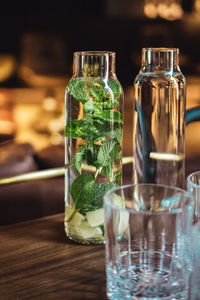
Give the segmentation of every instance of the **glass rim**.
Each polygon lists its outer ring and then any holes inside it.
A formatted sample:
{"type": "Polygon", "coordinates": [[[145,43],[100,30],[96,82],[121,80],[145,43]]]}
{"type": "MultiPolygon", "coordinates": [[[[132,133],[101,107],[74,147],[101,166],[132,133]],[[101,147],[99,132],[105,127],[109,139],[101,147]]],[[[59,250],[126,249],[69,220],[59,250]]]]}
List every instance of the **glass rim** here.
{"type": "Polygon", "coordinates": [[[119,187],[113,188],[111,190],[107,191],[105,195],[103,196],[104,202],[104,207],[108,205],[113,209],[121,211],[126,211],[132,214],[151,215],[170,214],[174,214],[178,213],[182,211],[184,207],[188,207],[192,204],[193,200],[193,199],[189,192],[180,188],[172,186],[162,184],[148,183],[137,183],[135,184],[131,184],[123,185],[119,187]],[[135,209],[131,208],[124,207],[120,207],[112,203],[107,200],[109,195],[115,192],[115,191],[119,191],[125,189],[133,187],[143,187],[141,186],[151,187],[149,186],[161,188],[169,190],[173,190],[179,192],[184,195],[187,199],[187,203],[186,201],[183,206],[178,208],[174,211],[173,212],[167,211],[136,211],[135,209]]]}
{"type": "Polygon", "coordinates": [[[111,51],[95,50],[86,50],[84,51],[76,51],[72,54],[75,56],[80,55],[98,55],[96,56],[100,55],[104,55],[115,56],[116,54],[116,52],[115,51],[111,51]]]}
{"type": "Polygon", "coordinates": [[[179,48],[169,47],[170,48],[166,47],[145,47],[141,49],[143,50],[141,51],[145,51],[158,52],[172,52],[179,53],[179,48]]]}
{"type": "Polygon", "coordinates": [[[188,174],[187,181],[187,185],[189,185],[189,184],[196,188],[200,189],[200,185],[195,183],[191,180],[192,177],[198,174],[200,175],[200,171],[196,171],[194,172],[189,175],[188,174]]]}

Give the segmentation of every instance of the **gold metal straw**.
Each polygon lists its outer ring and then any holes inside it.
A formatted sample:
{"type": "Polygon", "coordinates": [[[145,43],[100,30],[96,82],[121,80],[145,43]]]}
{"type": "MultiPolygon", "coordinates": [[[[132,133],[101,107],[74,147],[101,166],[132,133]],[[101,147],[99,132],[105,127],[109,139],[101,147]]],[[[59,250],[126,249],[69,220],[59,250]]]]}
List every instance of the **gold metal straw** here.
{"type": "MultiPolygon", "coordinates": [[[[0,178],[0,186],[14,184],[22,182],[26,182],[36,180],[44,179],[53,178],[61,176],[64,176],[65,167],[60,167],[58,168],[54,168],[37,171],[26,173],[14,176],[8,177],[0,178]]],[[[132,163],[133,160],[132,157],[125,157],[122,159],[122,163],[125,164],[132,163]]],[[[70,167],[72,164],[73,163],[69,163],[66,167],[70,167]]]]}
{"type": "Polygon", "coordinates": [[[0,186],[2,185],[6,185],[13,184],[17,183],[30,181],[43,179],[52,178],[65,175],[64,174],[64,168],[62,167],[59,168],[55,168],[38,171],[31,172],[18,175],[9,177],[0,178],[0,186]]]}

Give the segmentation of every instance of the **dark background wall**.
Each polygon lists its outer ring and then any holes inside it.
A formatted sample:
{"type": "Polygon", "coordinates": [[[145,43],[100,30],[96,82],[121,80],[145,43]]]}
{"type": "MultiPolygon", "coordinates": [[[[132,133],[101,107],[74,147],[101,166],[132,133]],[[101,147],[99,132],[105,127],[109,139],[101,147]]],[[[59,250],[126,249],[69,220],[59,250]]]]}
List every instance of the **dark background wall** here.
{"type": "MultiPolygon", "coordinates": [[[[22,59],[24,43],[24,36],[34,34],[41,34],[43,43],[47,35],[52,35],[56,38],[62,40],[63,46],[63,69],[67,76],[71,73],[72,55],[73,51],[86,50],[111,50],[117,52],[117,73],[121,83],[125,86],[131,85],[140,65],[141,49],[143,47],[155,46],[178,47],[181,51],[181,66],[184,74],[199,74],[200,56],[199,58],[200,48],[199,38],[200,36],[200,18],[193,17],[194,5],[194,0],[182,0],[182,7],[185,13],[183,18],[179,20],[169,21],[160,18],[152,19],[145,17],[143,10],[144,1],[140,0],[68,0],[64,1],[42,0],[36,0],[34,1],[3,1],[0,5],[0,53],[10,53],[15,56],[18,63],[22,59]]],[[[53,39],[51,39],[48,45],[45,45],[46,49],[46,58],[53,45],[53,39]]],[[[40,43],[33,47],[41,47],[40,43]]],[[[17,83],[11,81],[13,85],[17,83]]]]}

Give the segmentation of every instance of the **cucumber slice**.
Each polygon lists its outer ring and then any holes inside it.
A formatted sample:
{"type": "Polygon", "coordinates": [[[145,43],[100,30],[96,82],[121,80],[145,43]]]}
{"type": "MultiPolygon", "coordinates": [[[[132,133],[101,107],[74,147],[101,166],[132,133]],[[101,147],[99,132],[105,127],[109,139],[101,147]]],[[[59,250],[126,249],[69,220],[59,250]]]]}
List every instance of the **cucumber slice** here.
{"type": "Polygon", "coordinates": [[[65,207],[65,218],[67,222],[71,217],[74,211],[74,208],[69,207],[65,207]]]}
{"type": "Polygon", "coordinates": [[[89,226],[88,222],[86,221],[84,221],[81,225],[77,226],[70,226],[69,231],[70,234],[75,237],[83,239],[88,239],[98,237],[103,235],[102,231],[100,227],[93,227],[89,226]]]}
{"type": "Polygon", "coordinates": [[[91,227],[95,227],[103,224],[104,222],[104,208],[100,208],[102,209],[93,210],[95,211],[90,211],[86,213],[86,218],[88,222],[88,223],[91,227]]]}
{"type": "Polygon", "coordinates": [[[120,196],[116,194],[114,195],[113,204],[114,204],[121,207],[125,207],[125,202],[124,198],[123,198],[120,196]]]}
{"type": "Polygon", "coordinates": [[[120,208],[126,208],[125,207],[125,199],[120,196],[116,194],[114,195],[113,204],[114,204],[119,207],[119,209],[114,212],[115,215],[114,218],[115,219],[114,228],[113,227],[115,234],[122,236],[127,231],[129,223],[129,215],[127,211],[124,211],[120,210],[120,208]]]}
{"type": "Polygon", "coordinates": [[[122,235],[127,231],[129,223],[129,215],[127,211],[115,211],[115,217],[114,215],[115,220],[114,227],[114,231],[116,234],[121,236],[122,235]]]}
{"type": "Polygon", "coordinates": [[[73,208],[69,207],[66,207],[65,209],[65,213],[66,221],[67,221],[69,225],[78,226],[85,220],[85,216],[81,214],[77,211],[76,212],[73,208]]]}
{"type": "Polygon", "coordinates": [[[74,226],[78,226],[85,220],[85,216],[79,213],[80,212],[75,212],[74,217],[73,215],[72,219],[67,223],[74,226]]]}

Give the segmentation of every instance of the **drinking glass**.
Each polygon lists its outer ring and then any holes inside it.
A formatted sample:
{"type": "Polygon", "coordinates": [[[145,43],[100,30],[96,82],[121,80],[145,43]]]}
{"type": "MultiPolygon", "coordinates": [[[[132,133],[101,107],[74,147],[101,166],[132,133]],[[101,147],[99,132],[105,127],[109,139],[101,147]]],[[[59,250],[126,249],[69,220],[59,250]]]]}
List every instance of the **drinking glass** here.
{"type": "Polygon", "coordinates": [[[133,184],[113,189],[104,195],[106,233],[106,263],[107,285],[107,294],[110,299],[188,299],[188,289],[192,263],[191,238],[191,233],[193,213],[194,208],[192,199],[188,193],[181,189],[168,186],[153,184],[133,184]]]}
{"type": "Polygon", "coordinates": [[[200,298],[200,291],[199,293],[200,285],[200,222],[196,222],[193,226],[192,231],[192,235],[193,255],[193,263],[191,276],[190,283],[189,299],[192,300],[199,300],[200,298]]]}
{"type": "Polygon", "coordinates": [[[188,191],[194,199],[194,213],[192,233],[193,255],[194,255],[193,266],[193,271],[191,277],[191,286],[189,299],[192,300],[196,300],[200,299],[199,286],[200,288],[200,221],[199,223],[200,215],[200,171],[196,171],[188,176],[187,179],[187,187],[188,191]]]}
{"type": "Polygon", "coordinates": [[[197,171],[191,174],[187,177],[187,187],[188,191],[194,198],[194,222],[198,221],[200,217],[200,171],[197,171]]]}

